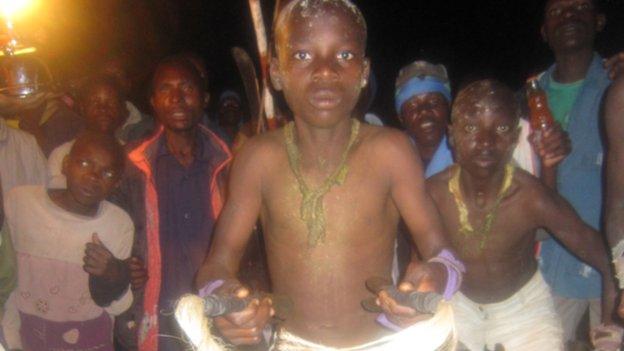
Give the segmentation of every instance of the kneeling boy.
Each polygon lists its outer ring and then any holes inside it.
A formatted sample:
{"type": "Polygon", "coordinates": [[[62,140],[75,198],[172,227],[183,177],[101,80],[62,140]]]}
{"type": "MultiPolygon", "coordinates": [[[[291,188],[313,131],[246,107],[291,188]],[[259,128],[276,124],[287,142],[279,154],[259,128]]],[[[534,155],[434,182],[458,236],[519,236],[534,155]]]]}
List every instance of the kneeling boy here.
{"type": "MultiPolygon", "coordinates": [[[[452,257],[439,217],[425,189],[422,166],[413,146],[403,133],[384,128],[362,125],[354,118],[354,109],[361,89],[367,82],[369,62],[365,55],[366,24],[359,10],[349,0],[300,0],[291,2],[279,15],[275,34],[277,57],[273,59],[271,71],[274,85],[283,92],[295,119],[284,128],[251,139],[237,155],[231,170],[228,198],[216,228],[215,239],[205,263],[198,275],[198,286],[223,284],[217,293],[235,291],[240,285],[236,278],[242,254],[256,220],[260,216],[265,236],[269,269],[273,293],[290,298],[293,305],[281,315],[283,319],[275,340],[275,350],[325,350],[374,344],[390,333],[376,322],[377,316],[364,310],[359,303],[370,296],[365,286],[366,279],[373,276],[390,278],[398,221],[403,217],[422,256],[433,261],[427,264],[411,266],[404,281],[420,286],[417,274],[424,273],[431,277],[433,289],[450,297],[458,283],[455,278],[447,285],[447,276],[458,277],[461,267],[452,257]]],[[[270,315],[270,304],[265,300],[253,302],[245,311],[214,319],[216,326],[227,339],[237,344],[257,343],[270,315]]],[[[403,310],[383,294],[380,303],[388,318],[400,324],[414,316],[412,309],[403,310]]],[[[378,349],[397,349],[383,343],[378,349]]]]}
{"type": "Polygon", "coordinates": [[[490,350],[500,343],[507,351],[522,350],[563,350],[561,327],[553,306],[550,290],[540,275],[534,255],[534,235],[536,228],[546,228],[580,258],[601,271],[604,277],[603,297],[604,323],[611,323],[610,317],[613,309],[615,292],[606,249],[598,233],[581,221],[569,204],[537,179],[515,166],[510,158],[518,138],[518,105],[511,90],[496,81],[486,80],[472,83],[460,92],[454,104],[450,133],[456,164],[429,180],[428,189],[439,209],[467,270],[461,290],[452,300],[460,340],[470,351],[482,351],[486,345],[490,350]]]}

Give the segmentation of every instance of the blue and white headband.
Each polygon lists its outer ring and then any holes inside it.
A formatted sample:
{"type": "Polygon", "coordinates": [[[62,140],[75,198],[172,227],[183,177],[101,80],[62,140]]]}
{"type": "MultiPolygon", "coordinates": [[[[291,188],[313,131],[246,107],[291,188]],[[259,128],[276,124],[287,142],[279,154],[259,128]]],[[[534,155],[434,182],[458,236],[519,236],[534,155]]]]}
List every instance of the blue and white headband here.
{"type": "Polygon", "coordinates": [[[416,77],[412,78],[405,83],[401,88],[396,91],[395,98],[395,106],[396,110],[400,115],[401,108],[404,103],[414,96],[427,93],[441,93],[447,100],[450,103],[452,99],[450,87],[448,83],[445,83],[435,77],[425,76],[424,78],[416,77]]]}

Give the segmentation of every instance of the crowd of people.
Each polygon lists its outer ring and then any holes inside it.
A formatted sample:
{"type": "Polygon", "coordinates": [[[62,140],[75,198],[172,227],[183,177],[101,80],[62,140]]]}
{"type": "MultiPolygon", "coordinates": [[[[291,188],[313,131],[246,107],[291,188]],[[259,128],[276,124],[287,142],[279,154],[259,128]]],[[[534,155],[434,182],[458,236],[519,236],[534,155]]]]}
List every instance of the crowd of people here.
{"type": "Polygon", "coordinates": [[[540,32],[556,58],[552,66],[535,78],[546,95],[555,123],[537,131],[530,126],[526,91],[515,91],[494,77],[464,83],[455,94],[445,66],[419,59],[397,71],[394,105],[402,130],[380,126],[382,119],[370,114],[371,62],[366,54],[367,28],[363,15],[350,0],[294,0],[284,3],[275,20],[270,76],[273,88],[283,95],[290,113],[279,128],[254,136],[258,121],[245,116],[244,99],[231,89],[221,93],[212,112],[210,78],[200,56],[184,52],[161,59],[149,81],[149,110],[142,111],[130,97],[132,83],[122,59],[106,60],[71,93],[43,85],[27,96],[0,95],[0,225],[0,350],[105,350],[178,351],[191,347],[173,314],[177,303],[185,294],[249,299],[245,308],[213,318],[212,332],[229,345],[260,350],[577,350],[583,345],[595,351],[620,351],[624,335],[622,289],[624,285],[624,174],[619,169],[624,163],[624,52],[605,61],[594,49],[594,40],[607,23],[598,0],[547,0],[540,32]],[[406,305],[396,295],[416,293],[437,293],[452,311],[455,334],[438,340],[416,331],[433,316],[406,305]],[[366,282],[375,277],[388,281],[386,288],[374,290],[366,282]],[[363,308],[363,302],[373,296],[378,312],[363,308]]]}

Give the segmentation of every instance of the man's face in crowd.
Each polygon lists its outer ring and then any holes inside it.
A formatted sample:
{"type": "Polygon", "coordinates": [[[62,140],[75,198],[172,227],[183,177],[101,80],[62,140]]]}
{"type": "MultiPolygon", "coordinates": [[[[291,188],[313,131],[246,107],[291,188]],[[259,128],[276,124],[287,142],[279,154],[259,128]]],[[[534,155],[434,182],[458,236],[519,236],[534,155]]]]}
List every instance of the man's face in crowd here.
{"type": "Polygon", "coordinates": [[[195,128],[202,116],[205,105],[204,93],[201,88],[197,77],[187,68],[180,65],[167,65],[161,67],[156,73],[153,84],[153,91],[151,99],[151,104],[157,119],[167,129],[174,131],[186,131],[195,128]]]}
{"type": "Polygon", "coordinates": [[[401,108],[400,119],[407,131],[415,137],[417,145],[433,147],[438,146],[446,132],[450,109],[449,104],[445,97],[439,93],[432,92],[414,96],[404,103],[401,108]]]}
{"type": "Polygon", "coordinates": [[[242,117],[242,111],[240,103],[237,99],[233,98],[225,98],[219,105],[218,116],[220,124],[225,125],[237,125],[241,121],[242,117]]]}
{"type": "Polygon", "coordinates": [[[547,2],[545,9],[543,26],[541,30],[543,38],[549,45],[554,52],[559,52],[574,51],[580,49],[591,49],[594,43],[595,35],[603,29],[605,24],[605,16],[597,12],[593,0],[551,0],[547,2]]]}
{"type": "Polygon", "coordinates": [[[464,169],[474,176],[479,177],[488,177],[503,169],[510,160],[519,135],[518,118],[514,117],[515,112],[508,106],[495,102],[482,100],[476,104],[463,109],[461,113],[454,117],[450,130],[456,161],[464,169]]]}
{"type": "Polygon", "coordinates": [[[283,90],[286,99],[295,116],[310,125],[322,128],[328,128],[351,116],[369,72],[369,63],[365,55],[365,32],[363,24],[357,22],[354,15],[345,7],[330,2],[318,3],[311,5],[319,8],[304,10],[296,6],[282,31],[278,31],[277,43],[278,58],[272,62],[271,72],[275,88],[283,90]],[[315,13],[303,15],[303,11],[311,11],[315,13]]]}
{"type": "Polygon", "coordinates": [[[82,113],[87,122],[88,128],[94,130],[107,134],[112,134],[122,125],[127,116],[128,112],[117,90],[112,86],[105,84],[99,84],[91,89],[82,103],[82,113]]]}

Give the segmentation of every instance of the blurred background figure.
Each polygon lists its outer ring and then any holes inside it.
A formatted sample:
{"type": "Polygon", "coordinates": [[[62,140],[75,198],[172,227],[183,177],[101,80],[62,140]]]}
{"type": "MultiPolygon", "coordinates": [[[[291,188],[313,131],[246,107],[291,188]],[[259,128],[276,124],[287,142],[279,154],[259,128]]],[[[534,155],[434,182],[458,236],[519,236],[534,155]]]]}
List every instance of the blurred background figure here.
{"type": "Polygon", "coordinates": [[[232,90],[226,90],[220,95],[217,110],[217,125],[226,133],[230,140],[233,140],[238,132],[243,122],[244,114],[240,95],[232,90]]]}

